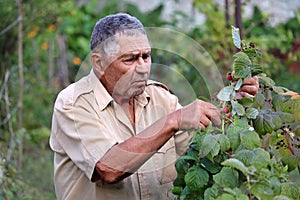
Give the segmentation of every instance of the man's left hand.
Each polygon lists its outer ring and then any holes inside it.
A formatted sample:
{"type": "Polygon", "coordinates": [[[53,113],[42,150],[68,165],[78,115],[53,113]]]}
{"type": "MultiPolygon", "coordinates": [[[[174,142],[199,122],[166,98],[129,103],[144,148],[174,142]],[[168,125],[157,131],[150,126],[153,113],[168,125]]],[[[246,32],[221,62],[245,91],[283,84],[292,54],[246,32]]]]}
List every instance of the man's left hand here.
{"type": "Polygon", "coordinates": [[[236,99],[247,98],[251,98],[255,97],[258,91],[259,87],[259,85],[258,76],[255,76],[251,78],[245,78],[243,82],[243,84],[239,91],[236,94],[236,99]]]}

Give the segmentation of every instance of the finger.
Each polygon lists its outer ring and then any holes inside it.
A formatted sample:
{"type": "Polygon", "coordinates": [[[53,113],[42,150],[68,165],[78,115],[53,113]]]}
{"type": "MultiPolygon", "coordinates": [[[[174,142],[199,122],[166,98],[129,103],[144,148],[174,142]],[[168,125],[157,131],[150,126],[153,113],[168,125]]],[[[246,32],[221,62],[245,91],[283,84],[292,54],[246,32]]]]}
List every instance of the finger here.
{"type": "MultiPolygon", "coordinates": [[[[200,121],[199,125],[201,128],[201,130],[205,130],[206,129],[206,125],[205,127],[200,121]]],[[[199,128],[199,127],[198,126],[198,128],[199,128]]]]}
{"type": "Polygon", "coordinates": [[[236,98],[238,99],[243,98],[252,98],[255,96],[246,92],[240,91],[236,94],[236,98]]]}
{"type": "Polygon", "coordinates": [[[210,119],[205,115],[203,115],[200,119],[200,124],[204,125],[206,127],[210,125],[211,123],[210,119]]]}
{"type": "Polygon", "coordinates": [[[259,77],[255,76],[251,78],[245,78],[243,82],[243,85],[252,85],[259,86],[258,78],[259,77]]]}
{"type": "Polygon", "coordinates": [[[221,113],[220,116],[218,112],[217,114],[212,115],[211,119],[214,125],[215,124],[216,126],[220,126],[222,121],[221,118],[221,113]]]}
{"type": "Polygon", "coordinates": [[[257,86],[253,85],[243,85],[240,91],[244,93],[248,93],[248,94],[256,96],[255,95],[257,94],[258,90],[257,86]]]}

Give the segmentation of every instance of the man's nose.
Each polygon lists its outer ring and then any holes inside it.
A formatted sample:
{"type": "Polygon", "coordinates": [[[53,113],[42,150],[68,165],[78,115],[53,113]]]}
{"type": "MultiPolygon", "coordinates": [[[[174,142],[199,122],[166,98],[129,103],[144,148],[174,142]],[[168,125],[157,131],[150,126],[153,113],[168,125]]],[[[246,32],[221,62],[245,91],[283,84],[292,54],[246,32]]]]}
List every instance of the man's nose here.
{"type": "Polygon", "coordinates": [[[138,62],[138,63],[135,69],[137,73],[139,73],[144,74],[149,72],[149,67],[143,60],[143,58],[141,62],[138,62]]]}

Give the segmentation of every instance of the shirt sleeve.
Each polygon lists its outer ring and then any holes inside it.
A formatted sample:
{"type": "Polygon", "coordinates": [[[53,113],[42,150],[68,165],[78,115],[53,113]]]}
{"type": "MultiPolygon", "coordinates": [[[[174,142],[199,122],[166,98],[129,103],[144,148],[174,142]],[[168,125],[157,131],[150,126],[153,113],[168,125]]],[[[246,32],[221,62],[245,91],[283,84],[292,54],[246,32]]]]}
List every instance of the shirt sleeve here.
{"type": "Polygon", "coordinates": [[[59,96],[55,104],[53,116],[54,129],[51,134],[55,134],[55,138],[67,155],[85,174],[91,181],[95,165],[100,159],[111,147],[119,142],[109,136],[105,123],[100,120],[95,109],[96,105],[95,100],[87,99],[83,96],[78,97],[75,102],[69,98],[59,96]]]}

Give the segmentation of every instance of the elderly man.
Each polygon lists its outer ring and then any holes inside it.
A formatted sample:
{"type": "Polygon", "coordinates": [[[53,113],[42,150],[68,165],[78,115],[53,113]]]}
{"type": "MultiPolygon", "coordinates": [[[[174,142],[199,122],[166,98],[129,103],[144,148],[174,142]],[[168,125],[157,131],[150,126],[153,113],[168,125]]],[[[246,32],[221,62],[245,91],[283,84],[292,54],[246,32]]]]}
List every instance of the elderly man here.
{"type": "MultiPolygon", "coordinates": [[[[150,199],[157,200],[173,199],[171,191],[173,182],[176,177],[176,172],[174,164],[177,155],[181,155],[186,151],[188,142],[193,135],[186,130],[195,129],[199,127],[203,129],[212,123],[219,126],[221,122],[221,115],[217,108],[209,103],[197,100],[184,107],[179,104],[176,96],[172,95],[164,85],[159,83],[148,80],[150,72],[151,60],[151,48],[143,26],[139,20],[127,14],[120,13],[100,19],[95,26],[91,38],[90,46],[92,51],[91,58],[93,66],[90,74],[65,89],[58,95],[54,108],[50,145],[54,153],[54,180],[57,199],[120,200],[150,199]]],[[[251,78],[246,81],[242,90],[247,95],[255,95],[258,89],[257,79],[251,78]]]]}

